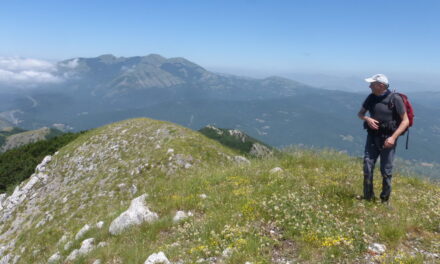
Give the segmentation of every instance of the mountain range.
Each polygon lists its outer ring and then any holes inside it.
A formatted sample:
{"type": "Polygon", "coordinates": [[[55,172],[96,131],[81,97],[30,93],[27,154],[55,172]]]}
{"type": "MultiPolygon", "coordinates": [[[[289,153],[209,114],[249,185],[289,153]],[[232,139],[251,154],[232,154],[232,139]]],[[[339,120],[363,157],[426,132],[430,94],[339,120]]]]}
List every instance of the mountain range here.
{"type": "MultiPolygon", "coordinates": [[[[94,58],[75,58],[57,62],[55,74],[60,82],[36,86],[31,89],[11,90],[0,95],[0,125],[7,126],[15,125],[25,129],[35,129],[45,126],[52,126],[66,130],[84,130],[127,118],[144,116],[174,122],[196,130],[209,124],[227,128],[243,130],[253,137],[276,147],[298,144],[310,147],[333,148],[356,155],[362,155],[365,133],[362,128],[362,122],[356,118],[356,114],[368,92],[362,93],[320,89],[295,81],[275,76],[262,79],[257,79],[210,72],[198,65],[183,58],[165,58],[155,53],[147,56],[131,57],[127,58],[104,55],[94,58]]],[[[409,151],[404,151],[402,147],[405,139],[400,139],[398,155],[406,159],[431,163],[440,161],[440,118],[432,114],[438,109],[440,93],[430,92],[409,94],[416,112],[415,126],[410,130],[409,151]]]]}

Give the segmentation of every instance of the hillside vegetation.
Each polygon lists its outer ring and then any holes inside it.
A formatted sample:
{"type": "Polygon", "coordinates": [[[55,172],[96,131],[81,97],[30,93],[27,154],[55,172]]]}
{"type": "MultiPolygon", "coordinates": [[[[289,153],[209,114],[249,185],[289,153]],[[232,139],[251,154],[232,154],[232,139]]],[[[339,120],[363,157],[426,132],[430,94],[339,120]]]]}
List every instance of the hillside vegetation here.
{"type": "Polygon", "coordinates": [[[5,192],[9,189],[10,193],[16,186],[24,180],[30,177],[35,170],[35,168],[43,159],[47,155],[53,155],[56,151],[76,138],[82,133],[67,133],[45,140],[41,140],[37,142],[28,144],[5,152],[6,153],[0,153],[0,193],[5,192]]]}
{"type": "MultiPolygon", "coordinates": [[[[29,181],[21,184],[15,196],[19,202],[12,206],[10,197],[0,200],[7,209],[0,209],[0,260],[7,257],[13,263],[46,263],[51,258],[52,263],[106,263],[159,263],[145,261],[154,253],[163,252],[171,263],[437,263],[440,259],[440,187],[429,182],[396,174],[394,178],[391,206],[356,199],[362,192],[362,161],[334,151],[310,151],[290,149],[280,155],[263,158],[243,158],[236,152],[198,133],[174,124],[146,119],[131,119],[87,132],[63,148],[39,168],[29,181]],[[116,219],[129,208],[131,200],[143,198],[153,217],[117,232],[113,232],[116,219]],[[385,252],[378,252],[370,248],[375,242],[386,246],[385,252]],[[182,211],[186,218],[175,219],[177,211],[182,211]],[[25,197],[33,197],[20,200],[26,190],[25,197]],[[75,250],[79,255],[72,257],[75,250]]],[[[376,191],[380,188],[380,176],[376,177],[376,191]]]]}
{"type": "Polygon", "coordinates": [[[218,128],[212,125],[208,125],[198,131],[207,137],[215,140],[219,142],[223,145],[233,149],[239,152],[244,155],[248,155],[256,157],[261,157],[274,154],[275,149],[268,145],[249,136],[243,132],[239,130],[233,129],[228,129],[218,128]]]}

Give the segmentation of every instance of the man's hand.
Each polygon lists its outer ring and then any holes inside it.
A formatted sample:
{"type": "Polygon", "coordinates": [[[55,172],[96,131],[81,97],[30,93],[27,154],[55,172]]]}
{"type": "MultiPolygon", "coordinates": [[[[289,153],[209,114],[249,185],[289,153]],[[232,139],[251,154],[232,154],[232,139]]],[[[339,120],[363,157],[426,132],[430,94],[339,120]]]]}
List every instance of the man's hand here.
{"type": "Polygon", "coordinates": [[[374,130],[378,130],[379,128],[379,121],[376,120],[372,118],[368,117],[366,117],[365,120],[370,128],[374,130]]]}
{"type": "Polygon", "coordinates": [[[393,137],[389,137],[385,140],[384,145],[383,147],[386,148],[392,148],[395,144],[395,138],[393,137]]]}

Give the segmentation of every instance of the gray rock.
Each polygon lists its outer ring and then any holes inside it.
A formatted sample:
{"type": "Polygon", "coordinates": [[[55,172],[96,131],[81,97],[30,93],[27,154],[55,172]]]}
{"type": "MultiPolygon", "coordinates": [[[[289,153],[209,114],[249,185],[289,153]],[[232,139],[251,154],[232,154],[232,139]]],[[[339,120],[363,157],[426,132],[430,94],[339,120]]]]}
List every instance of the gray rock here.
{"type": "Polygon", "coordinates": [[[2,203],[3,205],[3,202],[6,198],[7,194],[6,196],[6,193],[2,193],[4,194],[0,194],[0,210],[4,209],[3,208],[2,203]]]}
{"type": "Polygon", "coordinates": [[[368,252],[369,251],[376,255],[382,255],[386,250],[386,246],[382,244],[376,243],[371,244],[368,248],[368,252]]]}
{"type": "Polygon", "coordinates": [[[7,250],[7,247],[1,244],[0,245],[0,257],[2,257],[4,252],[7,250]]]}
{"type": "Polygon", "coordinates": [[[247,137],[242,131],[234,129],[235,130],[228,130],[228,134],[229,132],[230,136],[232,136],[239,140],[243,143],[247,142],[246,141],[246,137],[247,137]]]}
{"type": "Polygon", "coordinates": [[[51,263],[55,263],[61,260],[61,254],[58,252],[57,252],[51,256],[48,260],[48,262],[49,264],[51,263]]]}
{"type": "Polygon", "coordinates": [[[138,190],[136,186],[137,185],[132,185],[130,188],[130,192],[133,196],[134,195],[136,194],[138,190]]]}
{"type": "Polygon", "coordinates": [[[86,254],[92,250],[93,250],[94,246],[94,242],[96,240],[93,238],[89,238],[85,240],[81,243],[81,248],[79,250],[80,254],[86,254]]]}
{"type": "Polygon", "coordinates": [[[75,236],[75,237],[76,240],[80,239],[83,235],[91,229],[91,227],[87,224],[85,224],[78,232],[75,236]]]}
{"type": "Polygon", "coordinates": [[[160,253],[154,253],[148,257],[144,264],[171,264],[169,260],[167,258],[163,252],[158,252],[160,253]]]}
{"type": "Polygon", "coordinates": [[[173,218],[173,222],[178,222],[191,216],[192,216],[194,215],[190,212],[187,213],[183,211],[177,211],[174,217],[173,218]]]}
{"type": "Polygon", "coordinates": [[[148,207],[145,204],[145,199],[147,196],[147,194],[144,194],[132,200],[129,208],[114,220],[112,222],[109,228],[109,232],[114,235],[119,234],[125,229],[131,226],[135,225],[139,225],[144,222],[150,222],[154,221],[158,219],[158,215],[155,213],[150,211],[148,207]]]}
{"type": "Polygon", "coordinates": [[[251,148],[249,154],[250,154],[257,157],[264,157],[268,156],[273,155],[273,152],[267,147],[258,143],[254,143],[251,148]]]}
{"type": "Polygon", "coordinates": [[[104,223],[103,221],[99,221],[96,225],[97,228],[100,229],[103,227],[104,223]]]}
{"type": "Polygon", "coordinates": [[[186,155],[181,154],[177,154],[174,157],[174,161],[175,163],[178,167],[182,167],[187,169],[191,167],[192,166],[191,162],[193,162],[193,157],[190,155],[184,156],[186,155]]]}
{"type": "MultiPolygon", "coordinates": [[[[201,258],[196,261],[196,263],[218,263],[218,259],[220,258],[217,257],[210,257],[206,258],[201,258]]],[[[224,262],[219,262],[222,263],[224,262]]]]}
{"type": "Polygon", "coordinates": [[[57,243],[57,245],[59,245],[67,241],[68,236],[65,234],[64,234],[57,243]]]}
{"type": "Polygon", "coordinates": [[[231,248],[225,248],[227,249],[223,250],[222,255],[222,257],[227,258],[231,257],[233,253],[233,249],[231,248]]]}
{"type": "Polygon", "coordinates": [[[250,161],[244,157],[242,156],[234,156],[233,159],[236,163],[240,164],[249,165],[250,163],[250,161]]]}
{"type": "Polygon", "coordinates": [[[278,173],[279,172],[283,172],[283,169],[279,167],[276,167],[272,169],[268,172],[271,174],[278,173]]]}
{"type": "Polygon", "coordinates": [[[0,264],[9,264],[12,259],[12,255],[8,254],[4,256],[0,259],[0,264]]]}
{"type": "Polygon", "coordinates": [[[101,247],[105,247],[109,244],[106,242],[101,242],[96,246],[99,248],[101,247]]]}
{"type": "Polygon", "coordinates": [[[63,249],[67,251],[68,250],[72,247],[73,243],[74,242],[70,241],[66,243],[63,248],[65,248],[63,249]]]}
{"type": "Polygon", "coordinates": [[[46,171],[46,167],[48,163],[52,160],[52,156],[49,155],[45,157],[41,163],[37,165],[36,170],[36,172],[44,172],[46,171]]]}
{"type": "Polygon", "coordinates": [[[29,180],[20,184],[20,185],[16,187],[12,195],[2,199],[4,199],[1,206],[2,208],[2,214],[0,214],[0,223],[10,218],[12,214],[20,204],[24,202],[27,198],[30,200],[34,198],[36,194],[33,189],[36,184],[40,182],[42,183],[46,183],[48,178],[47,174],[39,173],[35,173],[31,175],[29,180]]]}
{"type": "Polygon", "coordinates": [[[66,259],[66,261],[72,261],[79,257],[80,253],[79,255],[79,251],[80,250],[76,249],[74,250],[70,253],[66,259]]]}
{"type": "Polygon", "coordinates": [[[44,225],[48,222],[52,221],[53,220],[53,216],[49,213],[46,213],[45,217],[38,223],[37,222],[36,228],[38,228],[44,225]]]}
{"type": "Polygon", "coordinates": [[[13,264],[17,263],[20,258],[20,256],[15,256],[11,254],[7,254],[7,255],[1,258],[0,260],[0,264],[13,264]]]}
{"type": "Polygon", "coordinates": [[[223,135],[223,131],[212,125],[207,125],[206,128],[213,130],[219,135],[223,135]]]}
{"type": "Polygon", "coordinates": [[[88,238],[81,243],[81,247],[82,248],[73,250],[70,255],[66,258],[66,261],[72,261],[79,257],[79,256],[88,254],[91,251],[95,248],[94,245],[94,238],[88,238]]]}

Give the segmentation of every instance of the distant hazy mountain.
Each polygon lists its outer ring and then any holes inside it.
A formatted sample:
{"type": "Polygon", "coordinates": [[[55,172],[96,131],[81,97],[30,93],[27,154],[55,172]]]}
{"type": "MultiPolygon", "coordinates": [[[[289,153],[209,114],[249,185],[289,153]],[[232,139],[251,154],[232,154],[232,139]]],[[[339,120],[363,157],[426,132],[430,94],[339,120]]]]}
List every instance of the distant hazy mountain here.
{"type": "MultiPolygon", "coordinates": [[[[365,134],[361,122],[356,116],[362,102],[369,92],[357,93],[319,89],[281,77],[271,77],[263,79],[257,79],[213,73],[183,58],[167,58],[153,54],[142,57],[119,58],[112,55],[105,55],[94,58],[76,58],[62,61],[57,64],[57,77],[65,81],[15,93],[8,94],[9,100],[1,108],[0,121],[19,124],[26,129],[34,129],[55,124],[60,127],[82,130],[91,128],[124,119],[143,116],[170,121],[195,129],[211,124],[221,127],[241,129],[253,137],[275,146],[284,146],[292,144],[302,144],[307,146],[336,148],[354,154],[362,154],[365,134]]],[[[399,155],[409,159],[440,162],[440,118],[434,115],[438,94],[429,93],[429,100],[422,93],[410,95],[416,111],[416,124],[411,130],[410,151],[399,151],[399,155]]],[[[404,139],[400,139],[400,149],[404,144],[404,139]]]]}
{"type": "Polygon", "coordinates": [[[228,75],[214,74],[195,64],[183,58],[173,58],[167,59],[159,55],[152,54],[144,57],[117,58],[112,55],[105,55],[95,58],[79,58],[58,62],[59,74],[68,80],[61,85],[66,89],[78,93],[86,94],[100,98],[101,102],[117,104],[140,95],[147,96],[142,99],[143,106],[147,104],[154,104],[161,100],[169,99],[173,97],[182,98],[192,98],[197,97],[201,98],[232,99],[251,99],[294,95],[296,90],[308,86],[286,79],[274,77],[261,80],[228,75]]]}

